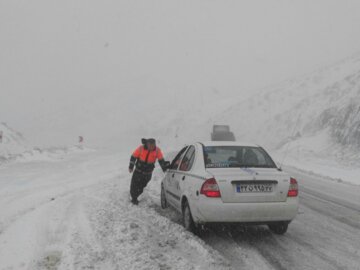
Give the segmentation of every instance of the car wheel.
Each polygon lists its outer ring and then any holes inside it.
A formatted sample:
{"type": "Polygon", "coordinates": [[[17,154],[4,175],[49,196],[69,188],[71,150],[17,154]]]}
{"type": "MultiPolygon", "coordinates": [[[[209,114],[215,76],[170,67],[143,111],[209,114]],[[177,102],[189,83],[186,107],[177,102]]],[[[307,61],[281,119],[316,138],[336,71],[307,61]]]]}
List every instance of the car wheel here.
{"type": "Polygon", "coordinates": [[[268,226],[271,231],[276,234],[281,235],[285,234],[287,231],[288,227],[288,223],[286,222],[278,222],[280,223],[269,224],[268,226]]]}
{"type": "Polygon", "coordinates": [[[196,227],[194,222],[192,216],[191,212],[190,207],[187,201],[185,201],[183,209],[183,223],[185,228],[189,231],[193,233],[196,233],[196,227]]]}
{"type": "Polygon", "coordinates": [[[161,205],[162,209],[164,209],[168,208],[168,204],[166,198],[164,187],[162,185],[161,192],[161,205]]]}

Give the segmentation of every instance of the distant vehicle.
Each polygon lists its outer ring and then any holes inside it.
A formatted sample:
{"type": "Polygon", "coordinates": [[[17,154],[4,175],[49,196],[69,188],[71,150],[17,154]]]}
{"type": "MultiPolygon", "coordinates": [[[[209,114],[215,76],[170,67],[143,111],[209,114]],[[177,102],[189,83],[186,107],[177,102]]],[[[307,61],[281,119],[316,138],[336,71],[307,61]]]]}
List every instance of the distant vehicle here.
{"type": "Polygon", "coordinates": [[[216,223],[265,224],[276,234],[283,234],[287,231],[288,225],[295,217],[298,211],[299,202],[298,197],[298,185],[296,180],[278,168],[272,159],[264,149],[256,145],[250,144],[243,144],[236,142],[205,142],[192,144],[181,149],[173,160],[161,184],[161,204],[162,208],[172,207],[182,214],[184,227],[190,231],[195,232],[203,225],[216,223]]]}
{"type": "Polygon", "coordinates": [[[234,134],[230,131],[230,127],[227,125],[214,125],[213,127],[213,131],[211,134],[211,140],[214,141],[236,141],[234,134]]]}

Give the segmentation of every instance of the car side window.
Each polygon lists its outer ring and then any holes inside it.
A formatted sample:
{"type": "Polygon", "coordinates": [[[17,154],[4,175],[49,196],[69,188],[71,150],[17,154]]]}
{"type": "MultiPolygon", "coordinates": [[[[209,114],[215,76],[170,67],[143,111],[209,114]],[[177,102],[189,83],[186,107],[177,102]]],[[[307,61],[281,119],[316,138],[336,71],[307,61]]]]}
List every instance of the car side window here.
{"type": "Polygon", "coordinates": [[[259,149],[253,149],[253,152],[256,154],[258,163],[260,165],[265,165],[269,162],[265,159],[266,157],[263,152],[262,154],[259,149]]]}
{"type": "Polygon", "coordinates": [[[186,154],[182,160],[182,161],[179,168],[180,171],[190,171],[193,165],[195,158],[195,148],[194,146],[190,146],[186,154]]]}
{"type": "Polygon", "coordinates": [[[184,155],[186,151],[187,147],[188,148],[187,146],[183,148],[176,156],[173,160],[170,166],[170,170],[177,170],[182,159],[182,158],[184,155]]]}

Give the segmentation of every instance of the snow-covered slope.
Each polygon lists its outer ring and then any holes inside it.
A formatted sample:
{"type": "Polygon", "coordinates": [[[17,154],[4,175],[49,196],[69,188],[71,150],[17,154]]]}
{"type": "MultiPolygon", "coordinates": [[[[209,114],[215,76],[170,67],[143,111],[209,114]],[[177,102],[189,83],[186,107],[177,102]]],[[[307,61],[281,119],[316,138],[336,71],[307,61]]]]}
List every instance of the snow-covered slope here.
{"type": "Polygon", "coordinates": [[[12,155],[18,154],[23,152],[27,150],[26,144],[25,140],[23,136],[20,132],[16,131],[7,125],[7,124],[3,122],[1,123],[0,124],[0,134],[2,131],[2,140],[0,143],[0,161],[10,157],[12,155]]]}
{"type": "Polygon", "coordinates": [[[299,140],[307,136],[314,136],[320,132],[325,132],[334,143],[350,146],[360,145],[360,118],[359,111],[360,89],[360,57],[355,57],[341,62],[331,67],[322,69],[301,78],[287,81],[273,87],[265,89],[262,94],[256,95],[225,110],[215,121],[220,122],[228,122],[232,125],[240,139],[254,139],[258,142],[272,148],[282,147],[289,140],[299,140]]]}
{"type": "Polygon", "coordinates": [[[27,142],[22,134],[8,126],[6,123],[0,123],[0,131],[2,131],[2,141],[0,144],[0,165],[7,162],[12,162],[16,161],[18,162],[39,161],[47,161],[63,159],[66,154],[83,151],[91,152],[91,149],[85,148],[81,145],[67,146],[56,146],[43,148],[30,146],[27,142]]]}
{"type": "Polygon", "coordinates": [[[297,79],[289,80],[266,89],[261,93],[227,108],[215,119],[215,123],[227,123],[231,125],[237,136],[238,140],[253,141],[266,147],[278,156],[279,161],[285,159],[285,163],[298,164],[300,162],[309,161],[305,166],[309,168],[309,164],[324,161],[328,167],[344,166],[351,168],[360,164],[360,59],[358,55],[342,61],[332,66],[321,69],[297,79]]]}

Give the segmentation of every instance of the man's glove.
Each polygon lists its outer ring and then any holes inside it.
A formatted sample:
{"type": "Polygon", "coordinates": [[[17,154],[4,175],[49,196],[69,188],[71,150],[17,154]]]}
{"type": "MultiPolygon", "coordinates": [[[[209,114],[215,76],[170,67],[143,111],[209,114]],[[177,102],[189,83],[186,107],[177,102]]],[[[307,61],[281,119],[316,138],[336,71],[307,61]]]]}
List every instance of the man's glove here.
{"type": "Polygon", "coordinates": [[[165,172],[167,171],[165,170],[168,170],[170,166],[170,162],[169,161],[159,160],[159,163],[164,173],[165,172]]]}
{"type": "Polygon", "coordinates": [[[131,156],[130,160],[129,169],[129,173],[132,173],[136,162],[136,158],[133,156],[131,156]]]}

